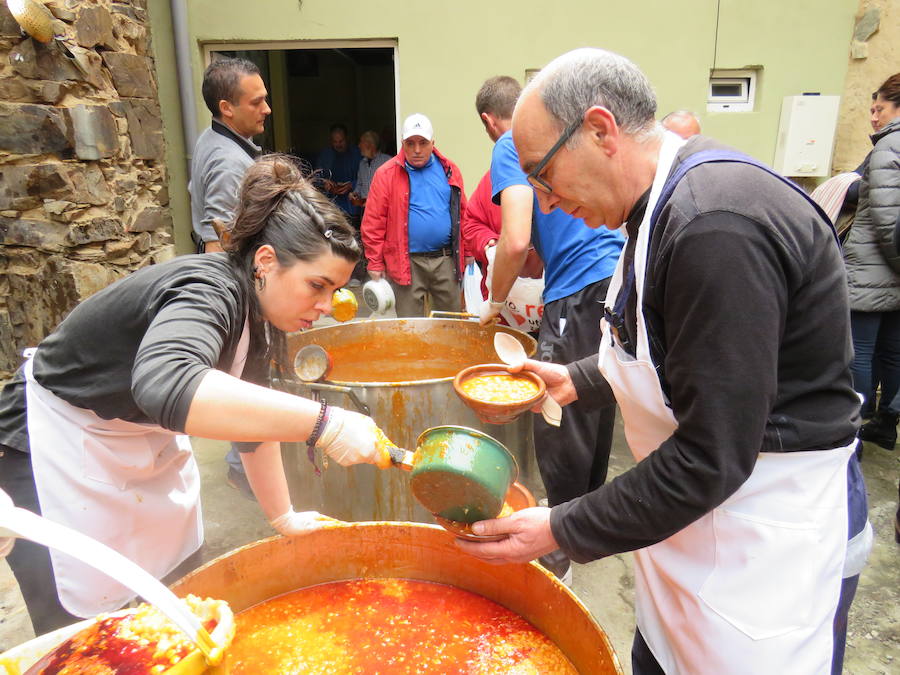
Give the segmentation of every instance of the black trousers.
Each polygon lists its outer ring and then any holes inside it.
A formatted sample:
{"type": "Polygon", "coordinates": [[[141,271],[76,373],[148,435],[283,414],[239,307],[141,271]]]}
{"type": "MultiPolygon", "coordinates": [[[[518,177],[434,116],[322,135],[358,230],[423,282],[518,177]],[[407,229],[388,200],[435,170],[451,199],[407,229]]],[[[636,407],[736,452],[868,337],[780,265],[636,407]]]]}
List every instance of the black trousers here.
{"type": "MultiPolygon", "coordinates": [[[[7,560],[18,583],[30,616],[35,635],[39,636],[56,629],[84,619],[71,614],[61,604],[56,591],[56,584],[49,551],[46,547],[24,539],[17,539],[7,560]]],[[[40,515],[41,511],[34,479],[30,455],[0,444],[0,487],[12,498],[14,505],[40,515]]],[[[163,583],[171,583],[202,564],[202,548],[184,561],[164,579],[163,583]]]]}
{"type": "MultiPolygon", "coordinates": [[[[60,603],[56,590],[56,584],[49,551],[46,547],[24,539],[17,539],[7,560],[19,585],[30,615],[34,632],[38,636],[56,629],[83,620],[65,611],[60,603]]],[[[30,454],[0,445],[0,487],[12,498],[14,505],[40,515],[41,512],[33,474],[30,454]]]]}
{"type": "MultiPolygon", "coordinates": [[[[547,424],[540,415],[534,415],[534,434],[537,463],[551,507],[593,491],[606,481],[615,417],[615,406],[598,407],[592,401],[578,400],[564,408],[561,425],[557,428],[547,424]]],[[[537,359],[547,362],[566,364],[598,352],[600,341],[600,323],[609,282],[608,278],[589,285],[576,293],[545,305],[539,333],[537,359]]],[[[542,563],[557,575],[563,574],[569,566],[569,560],[560,550],[542,558],[542,563]]]]}

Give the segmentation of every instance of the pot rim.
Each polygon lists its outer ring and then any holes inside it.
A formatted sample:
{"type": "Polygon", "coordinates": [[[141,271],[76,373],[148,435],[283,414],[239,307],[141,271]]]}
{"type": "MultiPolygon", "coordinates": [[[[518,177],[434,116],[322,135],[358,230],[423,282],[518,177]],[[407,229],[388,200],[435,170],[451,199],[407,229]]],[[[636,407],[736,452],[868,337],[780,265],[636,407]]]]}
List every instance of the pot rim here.
{"type": "MultiPolygon", "coordinates": [[[[414,317],[394,318],[389,318],[368,319],[324,326],[320,326],[288,334],[288,339],[295,336],[314,336],[318,333],[333,332],[335,328],[344,328],[358,324],[396,323],[400,322],[449,324],[470,323],[481,329],[507,333],[513,335],[522,334],[535,344],[524,345],[527,356],[532,357],[537,349],[536,339],[522,331],[508,326],[481,327],[471,321],[456,319],[421,317],[414,317]]],[[[325,376],[321,381],[339,386],[366,388],[367,387],[410,387],[448,382],[452,383],[456,374],[444,377],[412,380],[384,381],[362,381],[329,379],[325,376]]],[[[319,345],[324,347],[328,351],[327,345],[319,345]]],[[[310,344],[320,344],[318,341],[310,344]]]]}

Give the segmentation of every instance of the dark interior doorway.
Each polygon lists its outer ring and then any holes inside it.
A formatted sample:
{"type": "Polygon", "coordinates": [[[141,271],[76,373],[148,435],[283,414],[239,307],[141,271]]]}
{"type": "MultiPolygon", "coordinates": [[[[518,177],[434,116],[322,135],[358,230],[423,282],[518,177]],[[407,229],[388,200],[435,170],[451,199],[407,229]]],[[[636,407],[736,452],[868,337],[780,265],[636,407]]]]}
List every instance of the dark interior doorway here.
{"type": "Polygon", "coordinates": [[[347,127],[350,142],[355,144],[363,131],[374,130],[381,139],[381,150],[391,155],[396,154],[396,123],[394,49],[389,47],[344,47],[346,48],[216,50],[211,52],[211,58],[221,55],[248,59],[259,66],[270,95],[271,116],[264,133],[254,139],[266,150],[292,153],[314,165],[318,153],[328,145],[330,127],[337,122],[347,127]]]}

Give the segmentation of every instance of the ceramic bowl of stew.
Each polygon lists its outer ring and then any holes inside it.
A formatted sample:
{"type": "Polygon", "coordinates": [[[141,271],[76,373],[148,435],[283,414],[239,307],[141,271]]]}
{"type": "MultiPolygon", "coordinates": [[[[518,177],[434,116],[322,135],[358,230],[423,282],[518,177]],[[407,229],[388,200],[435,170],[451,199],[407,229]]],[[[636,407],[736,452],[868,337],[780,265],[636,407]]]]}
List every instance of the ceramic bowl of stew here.
{"type": "Polygon", "coordinates": [[[483,422],[499,425],[511,422],[543,400],[546,395],[546,386],[542,379],[533,373],[526,371],[511,373],[508,366],[501,364],[481,364],[468,367],[456,374],[453,384],[454,390],[459,397],[483,422]]]}

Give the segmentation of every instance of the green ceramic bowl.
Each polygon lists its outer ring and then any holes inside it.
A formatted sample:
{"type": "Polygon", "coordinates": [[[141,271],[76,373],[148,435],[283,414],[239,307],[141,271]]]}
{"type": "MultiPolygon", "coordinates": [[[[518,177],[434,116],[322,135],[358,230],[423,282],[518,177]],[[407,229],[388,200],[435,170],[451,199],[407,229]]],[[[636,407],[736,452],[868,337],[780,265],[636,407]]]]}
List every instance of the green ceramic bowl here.
{"type": "Polygon", "coordinates": [[[514,457],[502,443],[478,430],[459,426],[447,425],[427,429],[418,437],[411,476],[411,488],[416,499],[432,513],[443,518],[461,523],[471,523],[481,520],[493,518],[499,514],[510,486],[518,477],[518,467],[514,457]]]}

